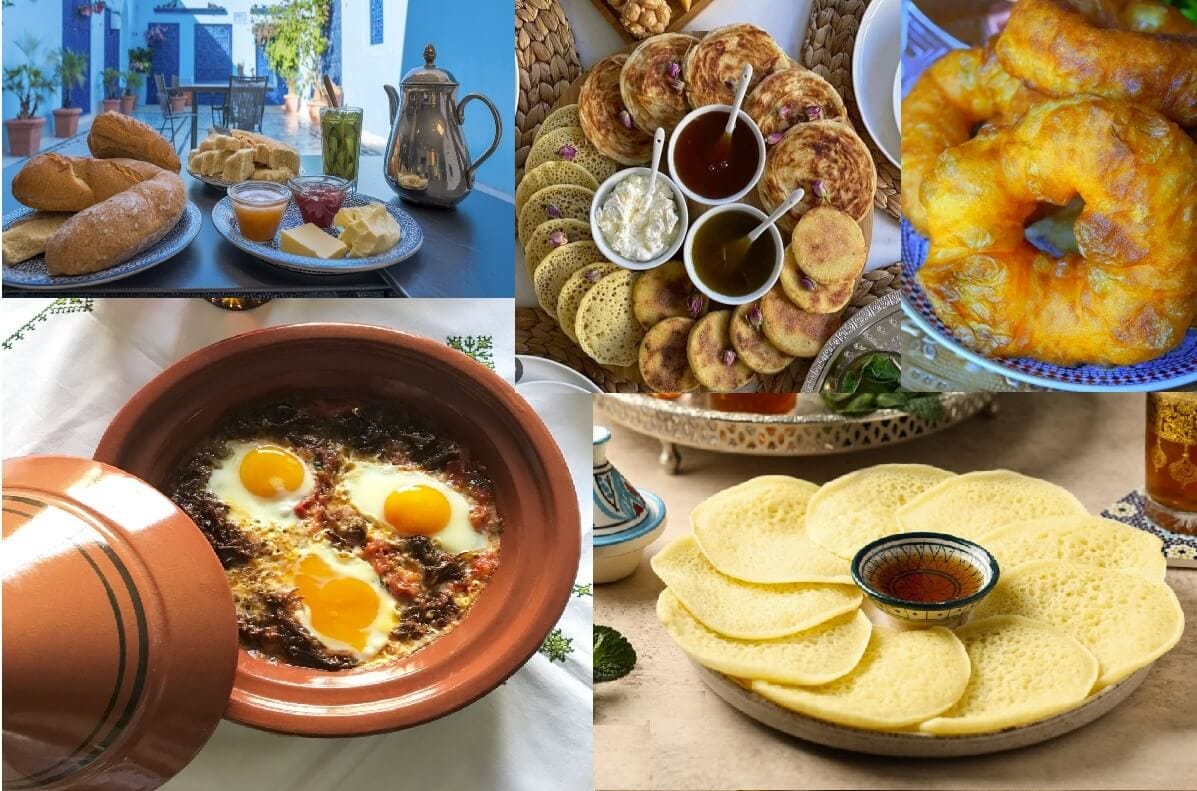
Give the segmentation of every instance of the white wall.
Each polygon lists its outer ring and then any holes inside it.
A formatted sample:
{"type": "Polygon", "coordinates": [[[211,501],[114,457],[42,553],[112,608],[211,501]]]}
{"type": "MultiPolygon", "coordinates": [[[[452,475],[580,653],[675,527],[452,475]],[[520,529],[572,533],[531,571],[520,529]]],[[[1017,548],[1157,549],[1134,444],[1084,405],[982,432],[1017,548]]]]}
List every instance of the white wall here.
{"type": "MultiPolygon", "coordinates": [[[[347,105],[364,108],[363,143],[384,146],[390,130],[389,106],[382,84],[390,84],[398,89],[402,78],[401,67],[407,12],[407,0],[385,0],[383,17],[384,27],[383,45],[371,45],[369,34],[369,0],[342,0],[342,81],[346,89],[345,101],[347,105]]],[[[467,24],[464,20],[453,21],[446,19],[446,25],[467,24]]]]}

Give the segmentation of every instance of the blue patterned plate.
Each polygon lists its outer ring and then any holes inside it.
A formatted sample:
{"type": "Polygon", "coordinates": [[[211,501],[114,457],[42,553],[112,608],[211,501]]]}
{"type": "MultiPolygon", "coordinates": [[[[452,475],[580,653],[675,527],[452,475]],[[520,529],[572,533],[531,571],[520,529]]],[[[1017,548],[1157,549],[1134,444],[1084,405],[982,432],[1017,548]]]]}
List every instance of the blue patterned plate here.
{"type": "MultiPolygon", "coordinates": [[[[377,203],[382,203],[400,226],[401,234],[399,243],[386,252],[370,257],[326,260],[285,253],[279,249],[277,239],[269,243],[252,242],[241,235],[230,198],[226,196],[213,207],[212,216],[215,227],[227,240],[245,252],[280,268],[308,274],[342,274],[369,271],[385,268],[408,258],[416,253],[423,244],[423,232],[417,221],[398,206],[360,193],[355,193],[346,197],[343,207],[354,207],[377,203]]],[[[288,205],[279,232],[305,224],[293,199],[288,205]]]]}
{"type": "MultiPolygon", "coordinates": [[[[902,307],[907,316],[924,332],[957,354],[985,369],[1009,378],[1049,388],[1074,391],[1128,391],[1165,390],[1197,382],[1197,330],[1190,330],[1180,345],[1158,359],[1130,366],[1107,366],[1087,365],[1072,367],[1059,366],[1028,358],[992,358],[968,348],[954,337],[933,310],[926,294],[914,278],[928,254],[928,241],[903,219],[901,223],[902,251],[902,307]]],[[[907,11],[907,48],[903,55],[903,96],[923,71],[950,49],[964,46],[937,28],[910,4],[903,4],[907,11]]]]}
{"type": "MultiPolygon", "coordinates": [[[[131,259],[110,268],[89,274],[70,276],[52,276],[46,268],[44,255],[40,255],[21,263],[3,266],[3,282],[4,286],[35,290],[66,290],[90,287],[122,279],[151,268],[173,257],[185,249],[198,234],[202,224],[202,217],[199,209],[193,203],[188,202],[182,217],[171,231],[155,245],[131,259]]],[[[33,213],[32,209],[23,207],[4,214],[2,227],[6,230],[17,221],[33,213]]]]}

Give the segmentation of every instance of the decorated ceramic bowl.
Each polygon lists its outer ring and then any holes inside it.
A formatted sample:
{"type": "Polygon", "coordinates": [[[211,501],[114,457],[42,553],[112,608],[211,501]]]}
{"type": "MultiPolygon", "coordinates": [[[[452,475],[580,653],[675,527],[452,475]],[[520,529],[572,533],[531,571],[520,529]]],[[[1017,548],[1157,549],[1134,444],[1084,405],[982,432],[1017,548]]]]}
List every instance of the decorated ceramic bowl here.
{"type": "Polygon", "coordinates": [[[606,447],[612,436],[608,429],[595,425],[593,439],[593,484],[594,580],[598,583],[612,582],[630,575],[635,571],[643,557],[644,551],[663,531],[666,525],[666,508],[661,498],[650,492],[638,490],[606,459],[606,447]]]}
{"type": "Polygon", "coordinates": [[[980,545],[951,535],[926,532],[912,532],[888,536],[866,545],[854,557],[851,566],[852,579],[879,610],[900,621],[929,626],[945,625],[959,621],[992,590],[999,577],[999,567],[994,557],[980,545]]]}
{"type": "Polygon", "coordinates": [[[488,368],[438,342],[387,328],[349,324],[311,323],[257,330],[210,345],[172,365],[139,390],[112,420],[94,456],[161,489],[180,460],[231,411],[285,397],[353,398],[396,404],[425,417],[453,436],[469,438],[471,457],[487,469],[504,526],[500,561],[487,587],[454,629],[411,655],[388,664],[331,672],[271,661],[241,648],[226,716],[238,722],[286,733],[327,736],[358,735],[417,725],[459,709],[495,688],[531,658],[558,620],[571,594],[580,556],[580,522],[574,486],[562,454],[540,418],[514,389],[488,368]]]}

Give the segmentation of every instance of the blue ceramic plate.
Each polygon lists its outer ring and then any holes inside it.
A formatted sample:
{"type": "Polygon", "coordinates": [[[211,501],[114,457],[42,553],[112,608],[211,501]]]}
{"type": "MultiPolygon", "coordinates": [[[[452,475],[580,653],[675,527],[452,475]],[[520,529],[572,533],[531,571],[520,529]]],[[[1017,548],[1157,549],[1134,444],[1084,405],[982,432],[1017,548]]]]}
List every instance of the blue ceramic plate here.
{"type": "MultiPolygon", "coordinates": [[[[213,223],[222,236],[245,252],[280,268],[308,274],[342,274],[369,271],[385,268],[414,255],[423,245],[423,231],[415,219],[396,205],[359,193],[354,193],[345,199],[343,207],[356,207],[376,203],[383,204],[400,226],[401,234],[399,243],[386,252],[371,257],[325,260],[285,253],[279,249],[277,240],[269,243],[261,243],[248,240],[241,235],[230,198],[226,196],[212,210],[213,223]]],[[[279,232],[305,224],[293,199],[288,205],[279,232]]]]}
{"type": "MultiPolygon", "coordinates": [[[[1027,358],[994,359],[969,348],[956,339],[935,313],[925,293],[914,277],[927,257],[928,241],[903,219],[901,225],[902,247],[902,306],[906,314],[921,330],[952,351],[983,368],[1009,378],[1049,388],[1076,391],[1134,391],[1171,389],[1197,382],[1197,330],[1190,330],[1181,344],[1160,358],[1131,366],[1102,366],[1092,365],[1065,367],[1027,358]]],[[[961,45],[933,25],[920,13],[912,12],[913,4],[905,4],[908,46],[903,58],[903,96],[920,74],[948,50],[961,45]]]]}
{"type": "MultiPolygon", "coordinates": [[[[89,274],[72,276],[52,276],[46,268],[44,255],[40,255],[21,263],[3,266],[3,285],[32,290],[64,290],[90,287],[122,279],[151,268],[175,256],[187,247],[199,232],[202,222],[200,210],[192,203],[188,202],[182,217],[171,231],[155,245],[131,259],[110,268],[89,274]]],[[[2,227],[6,230],[15,222],[33,213],[32,209],[23,207],[4,214],[2,227]]]]}

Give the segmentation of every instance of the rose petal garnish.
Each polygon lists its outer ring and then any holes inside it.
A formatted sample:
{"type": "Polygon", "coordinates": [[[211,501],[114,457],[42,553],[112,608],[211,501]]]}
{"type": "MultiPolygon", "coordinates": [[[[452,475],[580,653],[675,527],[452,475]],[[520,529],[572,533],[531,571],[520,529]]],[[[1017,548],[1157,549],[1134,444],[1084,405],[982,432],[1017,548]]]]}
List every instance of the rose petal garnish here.
{"type": "Polygon", "coordinates": [[[695,293],[689,297],[687,307],[688,312],[691,318],[698,318],[702,313],[706,306],[706,300],[703,295],[695,293]]]}
{"type": "Polygon", "coordinates": [[[685,87],[685,82],[679,79],[675,78],[670,83],[671,87],[678,92],[682,92],[685,87]]]}
{"type": "Polygon", "coordinates": [[[778,143],[782,138],[783,134],[779,132],[773,132],[767,136],[766,140],[769,145],[774,145],[778,143]]]}
{"type": "Polygon", "coordinates": [[[584,279],[590,282],[596,282],[601,276],[601,271],[597,269],[593,269],[585,272],[584,279]]]}
{"type": "Polygon", "coordinates": [[[562,231],[558,230],[550,234],[548,241],[551,247],[554,248],[562,246],[568,243],[568,236],[562,231]]]}
{"type": "Polygon", "coordinates": [[[791,113],[791,109],[789,105],[783,103],[778,109],[778,115],[784,120],[788,120],[791,113]]]}
{"type": "Polygon", "coordinates": [[[724,349],[721,354],[722,363],[726,366],[732,366],[736,361],[737,357],[735,351],[731,349],[724,349]]]}
{"type": "Polygon", "coordinates": [[[667,71],[668,76],[675,79],[679,77],[681,72],[681,64],[677,61],[673,61],[668,64],[667,71]]]}
{"type": "Polygon", "coordinates": [[[763,315],[758,303],[754,304],[749,310],[746,315],[747,321],[752,328],[759,332],[761,329],[763,322],[763,315]]]}
{"type": "Polygon", "coordinates": [[[822,199],[826,199],[828,194],[824,182],[821,180],[815,180],[811,186],[812,193],[816,196],[822,199]]]}
{"type": "Polygon", "coordinates": [[[552,204],[546,204],[545,208],[546,210],[546,214],[551,218],[556,219],[560,218],[562,214],[559,208],[552,204]]]}
{"type": "Polygon", "coordinates": [[[733,80],[728,79],[724,81],[725,86],[730,90],[734,90],[735,84],[733,80]]]}
{"type": "Polygon", "coordinates": [[[619,118],[621,122],[626,128],[631,129],[633,128],[633,121],[629,112],[625,109],[619,112],[619,118]]]}
{"type": "Polygon", "coordinates": [[[806,290],[812,292],[816,290],[817,286],[814,280],[804,275],[799,280],[801,286],[806,290]]]}
{"type": "Polygon", "coordinates": [[[816,105],[806,106],[805,111],[807,118],[811,121],[820,120],[822,117],[822,108],[816,105]]]}
{"type": "Polygon", "coordinates": [[[577,154],[577,149],[573,146],[568,144],[561,147],[558,152],[561,159],[568,161],[573,161],[577,154]]]}

